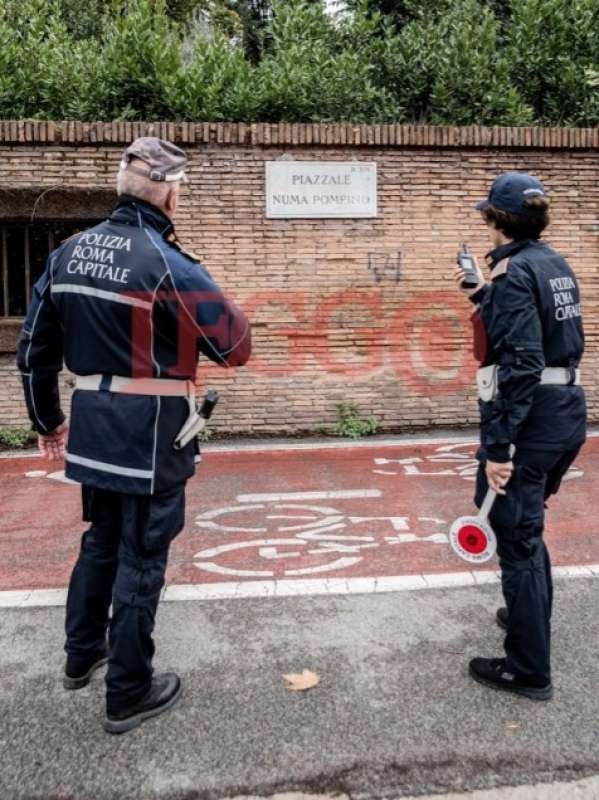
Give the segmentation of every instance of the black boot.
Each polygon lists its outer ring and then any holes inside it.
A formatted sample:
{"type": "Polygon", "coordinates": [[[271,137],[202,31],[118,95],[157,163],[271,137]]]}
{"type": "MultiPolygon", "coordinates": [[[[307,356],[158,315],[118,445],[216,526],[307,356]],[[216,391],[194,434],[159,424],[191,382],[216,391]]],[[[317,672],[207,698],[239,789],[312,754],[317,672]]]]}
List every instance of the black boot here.
{"type": "Polygon", "coordinates": [[[553,692],[551,683],[541,686],[533,681],[521,678],[506,670],[506,658],[475,658],[470,662],[469,671],[472,678],[483,685],[499,690],[519,694],[534,700],[547,700],[551,699],[553,692]]]}
{"type": "Polygon", "coordinates": [[[496,621],[498,626],[504,630],[507,630],[508,624],[508,611],[506,607],[500,607],[496,613],[496,621]]]}
{"type": "Polygon", "coordinates": [[[84,687],[88,685],[94,672],[106,664],[108,660],[107,650],[104,650],[94,654],[84,661],[77,660],[76,663],[73,658],[68,657],[63,678],[63,687],[68,690],[76,690],[84,687]]]}
{"type": "Polygon", "coordinates": [[[175,704],[181,693],[181,682],[179,676],[174,673],[165,673],[154,676],[150,690],[138,703],[126,709],[112,713],[108,712],[104,724],[104,728],[108,733],[118,734],[126,732],[138,726],[145,721],[166,711],[175,704]]]}

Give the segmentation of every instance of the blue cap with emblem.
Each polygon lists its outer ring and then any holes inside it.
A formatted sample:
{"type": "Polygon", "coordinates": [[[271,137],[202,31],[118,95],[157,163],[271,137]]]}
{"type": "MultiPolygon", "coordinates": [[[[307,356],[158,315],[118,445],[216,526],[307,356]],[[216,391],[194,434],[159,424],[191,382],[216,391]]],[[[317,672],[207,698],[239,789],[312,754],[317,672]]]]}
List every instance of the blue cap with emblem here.
{"type": "Polygon", "coordinates": [[[477,204],[475,208],[481,211],[491,207],[501,211],[513,214],[533,214],[538,213],[538,207],[524,205],[526,201],[537,197],[548,198],[547,193],[543,184],[536,178],[526,173],[509,172],[501,175],[495,179],[489,193],[488,197],[477,204]]]}

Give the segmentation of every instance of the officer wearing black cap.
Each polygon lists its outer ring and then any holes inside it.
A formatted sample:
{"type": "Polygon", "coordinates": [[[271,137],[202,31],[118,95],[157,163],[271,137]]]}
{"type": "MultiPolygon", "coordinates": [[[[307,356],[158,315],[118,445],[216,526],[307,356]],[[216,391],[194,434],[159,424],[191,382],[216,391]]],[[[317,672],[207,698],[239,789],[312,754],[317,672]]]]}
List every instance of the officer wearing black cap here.
{"type": "Polygon", "coordinates": [[[543,537],[545,500],[558,491],[562,479],[574,460],[586,436],[586,407],[579,366],[584,348],[579,286],[574,272],[564,258],[539,237],[548,224],[548,196],[542,183],[531,175],[513,172],[500,175],[492,185],[488,198],[476,205],[489,229],[494,248],[487,257],[491,281],[485,282],[479,269],[473,285],[467,287],[462,269],[457,270],[455,279],[477,307],[473,320],[475,333],[475,354],[482,364],[477,375],[481,421],[481,441],[475,502],[479,508],[489,486],[499,493],[489,517],[497,536],[505,607],[497,611],[497,623],[506,630],[504,658],[474,658],[470,663],[470,674],[476,681],[493,688],[518,693],[536,700],[548,700],[552,695],[550,660],[550,622],[552,603],[551,566],[543,537]]]}
{"type": "Polygon", "coordinates": [[[92,524],[83,537],[79,557],[70,582],[67,602],[64,688],[77,689],[87,685],[94,670],[108,662],[106,731],[119,734],[170,708],[180,695],[181,685],[176,673],[153,676],[153,627],[171,542],[184,526],[185,482],[194,474],[198,440],[187,434],[196,415],[194,383],[199,352],[223,367],[243,366],[252,351],[249,325],[243,313],[226,299],[206,269],[178,245],[172,222],[186,163],[185,153],[170,142],[144,136],[126,149],[117,180],[118,204],[110,219],[67,240],[49,256],[44,274],[34,288],[32,303],[17,351],[27,406],[43,452],[50,458],[66,457],[66,476],[82,484],[84,518],[92,524]],[[64,363],[76,375],[68,440],[64,414],[60,406],[57,377],[64,363]]]}

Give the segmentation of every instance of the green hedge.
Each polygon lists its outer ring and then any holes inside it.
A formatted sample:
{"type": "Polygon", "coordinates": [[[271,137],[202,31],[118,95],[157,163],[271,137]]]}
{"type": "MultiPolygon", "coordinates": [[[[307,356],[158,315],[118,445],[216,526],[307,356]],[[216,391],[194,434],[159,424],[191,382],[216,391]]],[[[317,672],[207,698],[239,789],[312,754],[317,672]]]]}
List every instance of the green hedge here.
{"type": "Polygon", "coordinates": [[[255,32],[261,43],[248,52],[248,33],[230,4],[178,0],[111,0],[104,2],[73,0],[0,0],[0,118],[96,119],[138,119],[238,121],[326,121],[591,126],[599,124],[599,0],[512,0],[511,4],[488,0],[422,0],[410,4],[399,25],[394,15],[382,15],[365,0],[357,0],[351,13],[328,15],[321,1],[275,0],[272,20],[255,32]]]}

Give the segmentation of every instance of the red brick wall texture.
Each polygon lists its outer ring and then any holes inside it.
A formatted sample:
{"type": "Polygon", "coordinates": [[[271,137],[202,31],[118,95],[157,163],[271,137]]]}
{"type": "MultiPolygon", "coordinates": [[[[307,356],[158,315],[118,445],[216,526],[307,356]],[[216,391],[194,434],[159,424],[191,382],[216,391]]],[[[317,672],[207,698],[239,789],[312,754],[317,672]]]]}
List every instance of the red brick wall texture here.
{"type": "MultiPolygon", "coordinates": [[[[553,220],[546,238],[569,259],[582,284],[587,350],[583,365],[592,421],[599,419],[597,379],[599,364],[599,130],[404,126],[81,123],[0,122],[0,187],[24,188],[112,186],[123,146],[138,135],[157,135],[177,142],[188,151],[190,186],[182,201],[177,227],[182,243],[199,255],[224,288],[246,309],[254,325],[254,358],[247,367],[230,373],[209,365],[199,368],[200,384],[221,390],[222,400],[212,425],[217,432],[245,434],[293,434],[326,428],[336,420],[336,403],[353,402],[362,414],[376,416],[383,431],[466,425],[477,421],[468,303],[457,293],[450,278],[458,244],[466,239],[480,258],[489,248],[486,230],[473,206],[500,171],[525,169],[540,177],[551,191],[553,220]],[[265,162],[287,155],[300,160],[364,160],[377,162],[379,216],[375,219],[278,220],[265,218],[265,162]]],[[[25,418],[11,353],[0,355],[0,425],[23,424],[25,418]]]]}

